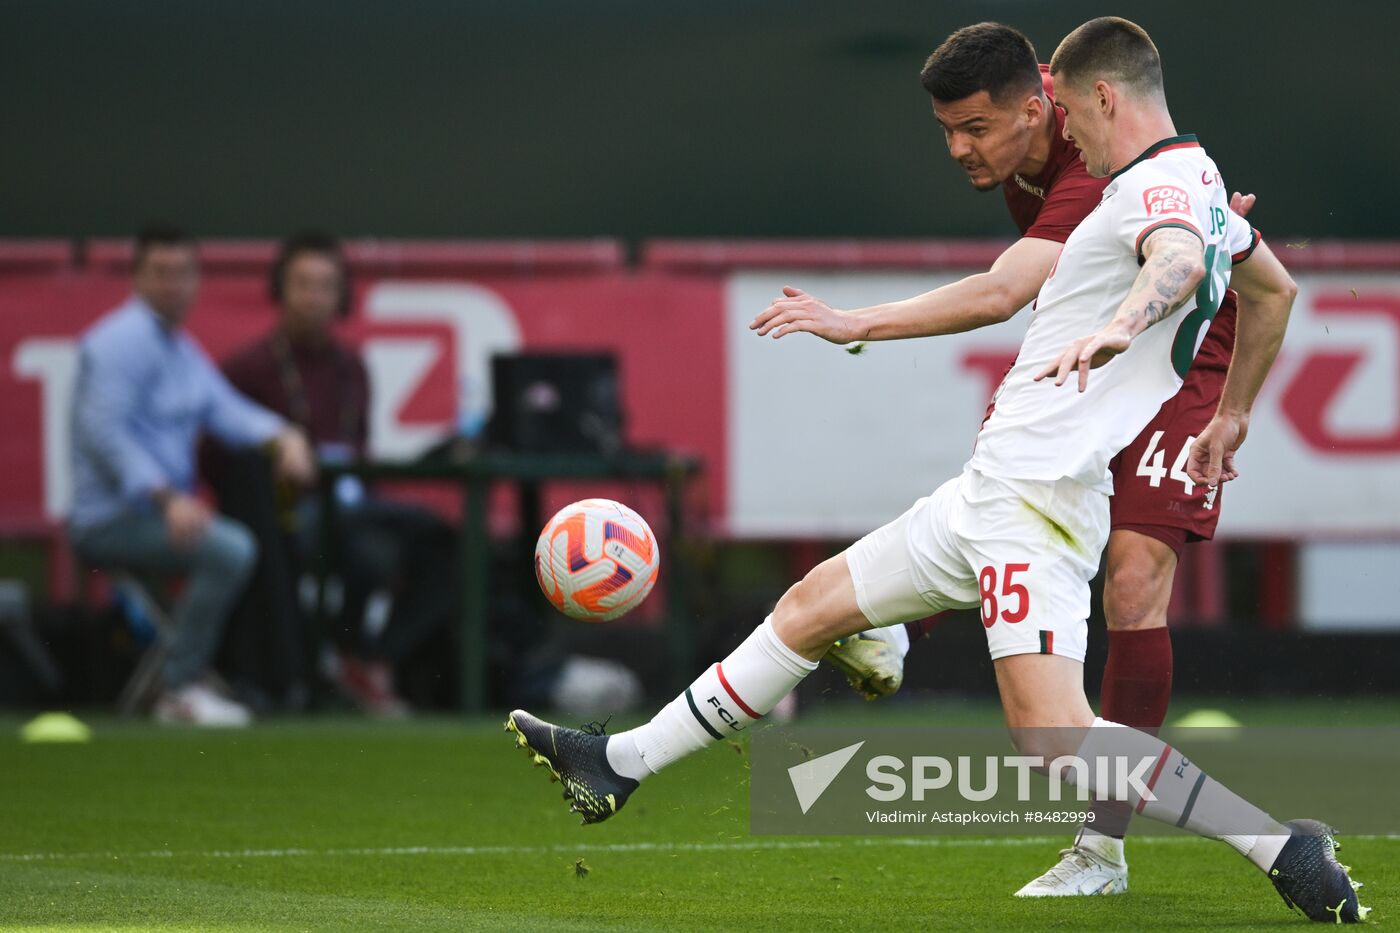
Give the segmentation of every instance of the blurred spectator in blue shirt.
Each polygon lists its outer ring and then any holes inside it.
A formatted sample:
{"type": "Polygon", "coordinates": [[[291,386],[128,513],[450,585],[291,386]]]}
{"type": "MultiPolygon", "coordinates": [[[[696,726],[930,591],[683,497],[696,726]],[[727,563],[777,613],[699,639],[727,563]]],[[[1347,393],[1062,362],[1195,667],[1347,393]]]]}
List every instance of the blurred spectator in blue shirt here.
{"type": "Polygon", "coordinates": [[[182,326],[199,286],[198,257],[194,240],[176,229],[152,228],[138,236],[134,259],[134,295],[106,315],[83,335],[72,419],[75,493],[70,529],[78,556],[93,565],[161,575],[184,575],[188,581],[172,612],[172,642],[162,670],[163,691],[155,706],[157,719],[211,725],[240,725],[249,722],[248,709],[220,695],[207,680],[208,667],[226,618],[243,589],[256,555],[256,545],[244,526],[214,514],[194,493],[196,442],[205,431],[234,446],[269,445],[282,476],[306,484],[314,478],[314,457],[302,432],[234,390],[182,326]]]}

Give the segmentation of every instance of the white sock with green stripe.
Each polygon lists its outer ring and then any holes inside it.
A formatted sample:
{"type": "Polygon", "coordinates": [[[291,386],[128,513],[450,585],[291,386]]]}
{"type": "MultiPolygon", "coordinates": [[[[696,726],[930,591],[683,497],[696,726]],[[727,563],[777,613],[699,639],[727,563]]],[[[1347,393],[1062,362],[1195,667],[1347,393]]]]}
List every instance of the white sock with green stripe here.
{"type": "Polygon", "coordinates": [[[783,644],[774,631],[770,615],[729,657],[707,669],[690,687],[660,711],[649,723],[610,738],[606,751],[610,766],[622,776],[639,780],[692,753],[738,733],[770,711],[818,665],[805,659],[783,644]]]}
{"type": "MultiPolygon", "coordinates": [[[[1167,823],[1204,837],[1225,841],[1262,870],[1267,871],[1289,837],[1289,829],[1212,778],[1180,752],[1148,733],[1097,718],[1085,737],[1077,756],[1089,763],[1100,757],[1126,759],[1129,763],[1149,758],[1153,761],[1145,783],[1152,797],[1144,797],[1130,790],[1126,802],[1133,804],[1138,814],[1157,821],[1167,823]]],[[[1114,788],[1091,787],[1107,796],[1114,788]]]]}

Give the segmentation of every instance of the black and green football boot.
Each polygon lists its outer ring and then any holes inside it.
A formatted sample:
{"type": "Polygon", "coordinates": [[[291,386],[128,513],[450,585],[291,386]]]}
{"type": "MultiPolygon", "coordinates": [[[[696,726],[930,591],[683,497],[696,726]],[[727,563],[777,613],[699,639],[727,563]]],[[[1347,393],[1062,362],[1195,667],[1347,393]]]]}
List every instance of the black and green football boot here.
{"type": "Polygon", "coordinates": [[[1292,820],[1284,824],[1293,831],[1268,872],[1268,876],[1289,908],[1299,909],[1313,921],[1331,923],[1355,923],[1364,920],[1370,909],[1360,905],[1357,892],[1361,884],[1350,879],[1348,866],[1340,865],[1334,853],[1341,846],[1335,841],[1333,828],[1316,820],[1292,820]]]}
{"type": "Polygon", "coordinates": [[[638,785],[637,781],[620,775],[610,766],[606,754],[607,737],[601,724],[589,724],[582,730],[557,726],[539,719],[520,709],[509,713],[504,729],[515,734],[517,747],[523,747],[536,764],[549,768],[552,781],[559,781],[564,787],[563,798],[571,801],[570,810],[581,814],[583,825],[601,822],[619,810],[638,785]]]}

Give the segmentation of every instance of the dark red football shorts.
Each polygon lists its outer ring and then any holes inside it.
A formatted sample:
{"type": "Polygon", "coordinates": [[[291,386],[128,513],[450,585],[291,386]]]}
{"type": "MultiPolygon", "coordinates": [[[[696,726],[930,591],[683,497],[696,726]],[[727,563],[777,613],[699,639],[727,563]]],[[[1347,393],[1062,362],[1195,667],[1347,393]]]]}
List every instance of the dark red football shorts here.
{"type": "Polygon", "coordinates": [[[1213,538],[1221,506],[1219,486],[1214,492],[1191,482],[1185,471],[1191,443],[1214,415],[1227,373],[1217,368],[1192,368],[1178,394],[1164,404],[1152,421],[1109,465],[1114,477],[1114,494],[1111,499],[1111,529],[1129,530],[1150,536],[1172,547],[1179,558],[1185,543],[1213,538]]]}

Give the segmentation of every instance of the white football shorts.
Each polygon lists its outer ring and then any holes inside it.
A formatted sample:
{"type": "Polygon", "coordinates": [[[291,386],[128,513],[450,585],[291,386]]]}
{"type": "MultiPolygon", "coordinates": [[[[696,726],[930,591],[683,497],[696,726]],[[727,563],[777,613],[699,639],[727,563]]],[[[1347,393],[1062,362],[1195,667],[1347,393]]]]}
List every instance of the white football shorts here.
{"type": "Polygon", "coordinates": [[[1097,571],[1110,528],[1108,496],[1067,478],[1054,483],[991,478],[969,468],[888,524],[863,537],[845,552],[860,609],[873,626],[880,627],[916,620],[947,609],[979,607],[992,659],[1027,653],[1055,654],[1083,661],[1086,649],[1091,580],[1097,571]]]}

